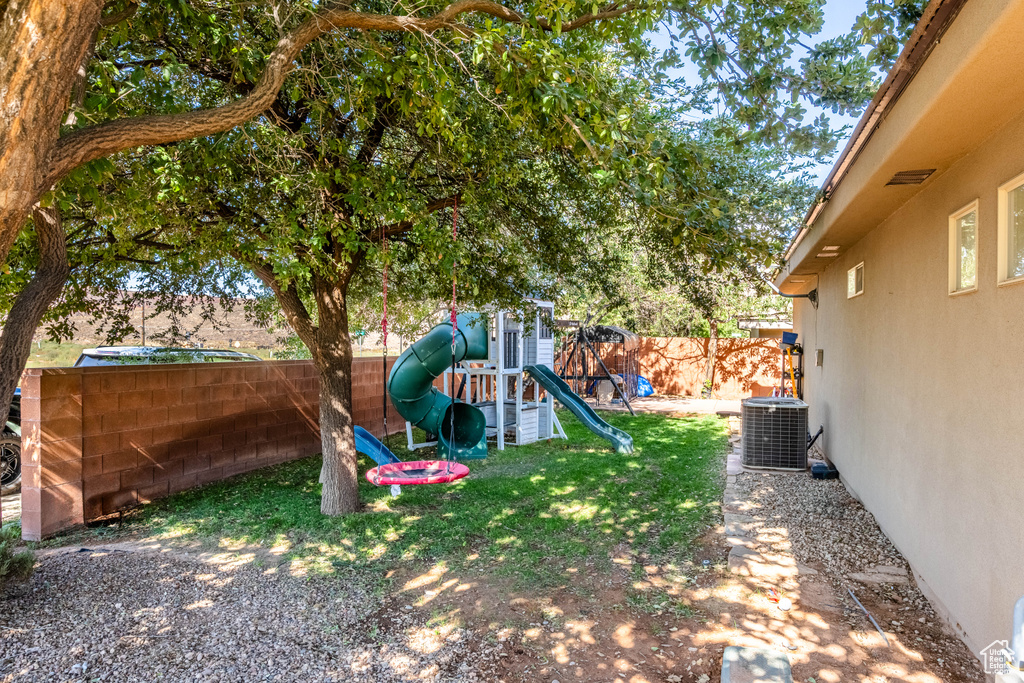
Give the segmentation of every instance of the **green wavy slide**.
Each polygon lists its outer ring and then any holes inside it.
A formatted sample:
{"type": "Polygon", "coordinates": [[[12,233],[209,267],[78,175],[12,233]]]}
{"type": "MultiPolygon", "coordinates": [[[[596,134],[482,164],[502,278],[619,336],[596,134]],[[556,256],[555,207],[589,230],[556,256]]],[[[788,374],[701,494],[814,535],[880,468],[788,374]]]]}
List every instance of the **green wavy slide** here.
{"type": "Polygon", "coordinates": [[[629,454],[634,450],[632,437],[624,431],[612,426],[599,417],[595,411],[579,396],[572,391],[568,384],[547,367],[540,365],[525,366],[525,371],[575,415],[584,425],[594,433],[609,441],[619,453],[629,454]]]}
{"type": "MultiPolygon", "coordinates": [[[[387,389],[397,410],[407,421],[429,433],[437,435],[437,458],[460,460],[485,458],[487,454],[486,431],[486,418],[478,408],[463,402],[455,402],[432,385],[434,380],[451,367],[453,350],[452,326],[450,321],[437,325],[400,355],[390,373],[387,389]]],[[[485,318],[477,313],[458,315],[454,347],[455,361],[474,360],[486,360],[488,356],[489,334],[485,318]]]]}

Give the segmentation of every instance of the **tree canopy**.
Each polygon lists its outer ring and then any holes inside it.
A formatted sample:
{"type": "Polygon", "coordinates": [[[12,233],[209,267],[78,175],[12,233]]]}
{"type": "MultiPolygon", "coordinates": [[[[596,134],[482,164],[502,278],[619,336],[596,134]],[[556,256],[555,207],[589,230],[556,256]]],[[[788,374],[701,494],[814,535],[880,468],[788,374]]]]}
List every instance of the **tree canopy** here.
{"type": "MultiPolygon", "coordinates": [[[[852,40],[800,47],[821,29],[823,0],[664,3],[654,0],[593,4],[571,0],[497,3],[485,0],[406,6],[378,2],[258,4],[178,0],[159,3],[114,0],[105,10],[82,2],[72,43],[52,73],[71,106],[56,106],[65,125],[57,132],[52,113],[33,101],[44,145],[28,157],[21,138],[0,131],[0,198],[17,163],[31,163],[18,201],[0,205],[0,257],[4,257],[32,204],[39,198],[51,221],[36,221],[39,250],[46,251],[43,226],[60,226],[59,213],[82,209],[84,245],[104,251],[101,258],[74,256],[76,262],[104,265],[107,278],[123,277],[125,262],[163,263],[184,287],[237,285],[237,264],[243,264],[273,292],[287,320],[311,352],[320,374],[325,513],[352,511],[358,502],[351,418],[350,297],[376,290],[387,267],[395,293],[435,302],[453,295],[464,305],[496,304],[515,309],[528,294],[554,298],[568,291],[615,287],[613,275],[643,257],[650,278],[673,281],[706,311],[706,295],[725,272],[746,273],[749,280],[772,259],[792,217],[783,218],[807,188],[791,179],[793,156],[821,157],[833,149],[836,137],[825,116],[809,117],[804,102],[845,112],[861,107],[876,86],[876,66],[891,57],[883,36],[900,33],[917,5],[873,3],[859,32],[879,39],[865,55],[852,40]],[[704,83],[687,83],[670,73],[684,59],[698,65],[704,83]],[[646,35],[660,25],[670,32],[672,47],[663,53],[653,49],[646,35]],[[149,144],[144,153],[116,153],[149,144]],[[66,65],[83,66],[78,79],[66,65]]],[[[29,79],[20,60],[0,61],[24,94],[29,79]]],[[[0,6],[9,32],[24,6],[0,6]]],[[[61,32],[44,22],[44,43],[61,32]]]]}
{"type": "MultiPolygon", "coordinates": [[[[555,299],[567,290],[606,282],[632,250],[645,249],[668,276],[685,276],[695,290],[702,271],[721,271],[770,260],[779,238],[780,195],[763,190],[790,185],[764,161],[761,143],[741,141],[738,124],[728,119],[681,125],[648,77],[655,54],[648,49],[614,49],[591,38],[570,46],[575,63],[569,73],[486,58],[470,40],[442,49],[414,33],[356,42],[345,36],[316,44],[307,59],[310,65],[269,115],[216,137],[185,141],[158,151],[159,166],[147,174],[156,202],[132,202],[133,192],[124,192],[118,221],[160,223],[162,236],[194,256],[228,254],[250,268],[275,294],[290,325],[309,350],[320,371],[325,462],[325,512],[351,511],[355,494],[350,402],[350,295],[379,288],[387,265],[394,294],[436,302],[452,290],[461,307],[493,304],[516,310],[529,295],[555,299]]],[[[694,103],[704,95],[688,90],[694,103]]]]}

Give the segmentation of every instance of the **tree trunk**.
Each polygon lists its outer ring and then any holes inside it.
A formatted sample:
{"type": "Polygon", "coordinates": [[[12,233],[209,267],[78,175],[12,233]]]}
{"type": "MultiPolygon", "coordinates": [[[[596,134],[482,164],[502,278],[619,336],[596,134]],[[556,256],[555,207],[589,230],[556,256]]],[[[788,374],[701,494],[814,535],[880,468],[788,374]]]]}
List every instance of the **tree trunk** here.
{"type": "Polygon", "coordinates": [[[316,300],[319,325],[314,325],[305,304],[294,287],[282,285],[276,278],[271,265],[246,259],[244,254],[235,252],[234,257],[247,263],[260,280],[273,290],[291,327],[308,348],[316,365],[320,382],[320,425],[323,461],[320,479],[322,486],[321,512],[333,516],[359,511],[357,452],[355,448],[351,374],[353,357],[346,298],[349,281],[365,254],[353,255],[347,267],[340,270],[333,279],[314,276],[313,287],[316,300]]]}
{"type": "Polygon", "coordinates": [[[710,332],[708,358],[705,373],[702,391],[702,398],[710,398],[713,392],[714,378],[714,373],[716,361],[718,340],[717,335],[718,322],[712,319],[709,324],[710,328],[710,332]]]}
{"type": "Polygon", "coordinates": [[[46,191],[45,178],[73,83],[99,23],[103,4],[103,0],[78,0],[74,2],[46,0],[22,0],[8,3],[0,19],[0,263],[5,262],[9,251],[35,205],[46,191]]]}
{"type": "Polygon", "coordinates": [[[45,209],[37,208],[33,214],[35,228],[40,254],[40,263],[34,276],[16,299],[4,323],[0,338],[0,426],[6,423],[13,395],[30,354],[34,335],[43,317],[53,302],[61,293],[70,273],[67,258],[65,235],[58,210],[54,208],[45,209]]]}
{"type": "Polygon", "coordinates": [[[320,426],[322,443],[323,465],[321,474],[322,492],[321,510],[323,514],[333,516],[356,512],[359,508],[358,475],[352,411],[352,347],[349,331],[347,304],[347,281],[327,280],[318,277],[315,281],[319,323],[317,334],[318,351],[314,353],[320,378],[320,426]]]}

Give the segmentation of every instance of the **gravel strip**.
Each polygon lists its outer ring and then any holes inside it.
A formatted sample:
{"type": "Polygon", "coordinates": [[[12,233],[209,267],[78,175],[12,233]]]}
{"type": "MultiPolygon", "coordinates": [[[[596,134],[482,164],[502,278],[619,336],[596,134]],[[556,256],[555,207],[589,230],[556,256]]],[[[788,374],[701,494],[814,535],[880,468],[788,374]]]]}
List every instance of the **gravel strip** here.
{"type": "Polygon", "coordinates": [[[488,674],[498,653],[475,648],[466,630],[434,621],[427,625],[428,615],[391,600],[371,573],[341,572],[330,576],[298,577],[248,564],[234,569],[180,556],[98,549],[84,549],[45,557],[28,583],[10,589],[0,603],[0,681],[375,681],[454,681],[497,680],[488,674]]]}
{"type": "Polygon", "coordinates": [[[788,532],[769,543],[773,551],[789,551],[802,563],[821,565],[830,573],[843,577],[879,565],[897,566],[909,572],[909,568],[899,552],[882,532],[869,512],[851,496],[839,480],[815,480],[808,474],[747,473],[737,476],[737,493],[760,507],[751,513],[764,527],[784,529],[788,532]]]}
{"type": "Polygon", "coordinates": [[[909,565],[880,529],[871,513],[852,497],[839,480],[815,480],[808,474],[748,472],[737,475],[736,493],[757,506],[747,513],[760,527],[756,540],[760,552],[790,553],[799,562],[821,571],[844,608],[845,621],[852,627],[863,626],[862,612],[848,597],[847,588],[851,588],[862,601],[867,598],[889,614],[884,620],[878,612],[873,616],[883,620],[883,627],[891,633],[895,632],[912,646],[932,656],[939,666],[958,680],[983,681],[984,677],[977,659],[958,638],[951,634],[913,580],[909,565]],[[904,577],[903,581],[859,583],[854,574],[875,571],[875,576],[885,575],[878,567],[904,577]]]}

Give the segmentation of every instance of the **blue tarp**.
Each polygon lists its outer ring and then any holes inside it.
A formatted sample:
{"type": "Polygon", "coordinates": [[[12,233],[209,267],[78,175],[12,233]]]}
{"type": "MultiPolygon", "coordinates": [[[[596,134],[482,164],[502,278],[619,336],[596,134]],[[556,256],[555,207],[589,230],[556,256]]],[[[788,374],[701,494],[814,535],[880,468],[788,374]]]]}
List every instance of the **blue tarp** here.
{"type": "MultiPolygon", "coordinates": [[[[636,376],[637,388],[637,396],[642,397],[654,395],[655,392],[650,382],[644,376],[636,376]]],[[[634,377],[630,375],[624,375],[623,378],[627,383],[634,377]]]]}

